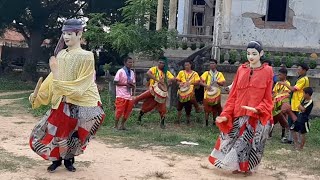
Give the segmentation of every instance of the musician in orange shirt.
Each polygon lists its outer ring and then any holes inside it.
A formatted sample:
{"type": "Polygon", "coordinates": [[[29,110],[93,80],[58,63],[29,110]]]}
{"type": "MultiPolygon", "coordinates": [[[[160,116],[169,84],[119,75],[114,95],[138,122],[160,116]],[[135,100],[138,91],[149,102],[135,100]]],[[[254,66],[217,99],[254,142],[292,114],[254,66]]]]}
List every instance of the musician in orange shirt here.
{"type": "Polygon", "coordinates": [[[166,102],[166,101],[168,94],[168,85],[174,81],[175,79],[174,77],[168,69],[168,62],[166,57],[161,57],[159,60],[158,66],[151,67],[148,71],[147,74],[150,79],[149,82],[149,89],[135,98],[135,104],[143,100],[142,108],[141,108],[138,119],[139,124],[142,120],[142,116],[146,113],[156,108],[158,111],[160,115],[160,127],[164,129],[165,127],[166,102]]]}

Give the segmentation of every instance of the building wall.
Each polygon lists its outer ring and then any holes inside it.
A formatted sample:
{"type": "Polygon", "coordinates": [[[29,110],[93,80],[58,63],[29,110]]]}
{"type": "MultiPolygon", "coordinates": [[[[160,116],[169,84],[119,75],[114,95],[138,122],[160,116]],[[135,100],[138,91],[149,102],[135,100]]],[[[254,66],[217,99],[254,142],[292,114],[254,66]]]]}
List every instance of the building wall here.
{"type": "Polygon", "coordinates": [[[189,24],[191,25],[190,27],[191,31],[190,29],[191,34],[202,35],[212,35],[212,29],[214,25],[214,19],[213,8],[210,8],[207,4],[205,5],[192,5],[192,11],[190,19],[192,20],[193,11],[194,12],[198,12],[203,13],[203,23],[201,29],[202,27],[202,33],[199,33],[196,29],[201,27],[192,26],[192,23],[189,24]]]}
{"type": "MultiPolygon", "coordinates": [[[[268,0],[232,0],[230,26],[230,45],[239,46],[245,45],[251,40],[261,40],[265,47],[286,48],[295,48],[316,49],[320,49],[320,35],[319,31],[320,27],[320,12],[318,9],[320,6],[320,0],[289,0],[289,9],[288,13],[292,15],[292,26],[284,27],[282,25],[272,24],[277,28],[283,28],[281,29],[274,29],[259,27],[259,24],[262,16],[266,15],[268,0]],[[254,23],[255,20],[257,24],[254,23]]],[[[224,37],[222,45],[229,45],[223,43],[228,42],[224,37]]]]}
{"type": "MultiPolygon", "coordinates": [[[[215,10],[207,5],[208,4],[202,5],[195,5],[193,4],[193,0],[179,0],[178,3],[178,13],[177,26],[177,30],[180,34],[184,34],[184,35],[188,34],[203,35],[212,35],[212,29],[214,25],[214,16],[213,11],[215,10]],[[196,12],[203,13],[204,17],[203,19],[203,23],[202,27],[198,27],[192,26],[193,12],[196,12]]],[[[213,6],[215,1],[214,0],[210,0],[213,4],[213,6]]]]}

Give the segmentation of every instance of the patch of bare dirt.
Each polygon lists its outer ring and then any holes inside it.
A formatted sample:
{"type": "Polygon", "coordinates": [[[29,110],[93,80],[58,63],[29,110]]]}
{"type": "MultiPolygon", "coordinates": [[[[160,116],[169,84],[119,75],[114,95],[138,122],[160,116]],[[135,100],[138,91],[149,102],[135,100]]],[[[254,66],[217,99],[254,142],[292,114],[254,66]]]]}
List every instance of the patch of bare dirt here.
{"type": "Polygon", "coordinates": [[[13,103],[15,103],[13,102],[17,100],[15,99],[1,99],[0,102],[0,106],[4,106],[9,105],[13,103]]]}
{"type": "Polygon", "coordinates": [[[0,148],[10,154],[17,157],[11,161],[22,164],[18,171],[0,170],[0,174],[1,180],[12,179],[33,179],[38,180],[55,179],[59,180],[62,179],[89,180],[93,179],[124,180],[139,179],[143,180],[148,179],[157,179],[192,180],[221,179],[225,180],[234,179],[258,180],[299,179],[317,179],[317,177],[309,176],[304,176],[296,172],[291,172],[285,169],[273,169],[262,164],[259,170],[250,177],[245,177],[242,175],[233,175],[232,173],[216,169],[208,162],[207,157],[192,157],[175,154],[169,154],[156,149],[149,148],[144,150],[138,150],[126,148],[120,148],[112,144],[104,144],[97,139],[92,141],[83,155],[76,157],[76,161],[75,165],[78,171],[74,173],[68,172],[62,166],[54,173],[48,173],[46,169],[50,162],[43,160],[30,149],[28,143],[30,133],[37,120],[29,115],[18,115],[14,117],[6,117],[0,116],[0,137],[1,141],[0,148]],[[27,166],[28,162],[32,162],[32,166],[27,166]]]}
{"type": "Polygon", "coordinates": [[[27,90],[25,91],[21,91],[7,92],[0,92],[0,96],[6,96],[11,95],[22,94],[30,92],[30,93],[34,92],[31,90],[27,90]]]}

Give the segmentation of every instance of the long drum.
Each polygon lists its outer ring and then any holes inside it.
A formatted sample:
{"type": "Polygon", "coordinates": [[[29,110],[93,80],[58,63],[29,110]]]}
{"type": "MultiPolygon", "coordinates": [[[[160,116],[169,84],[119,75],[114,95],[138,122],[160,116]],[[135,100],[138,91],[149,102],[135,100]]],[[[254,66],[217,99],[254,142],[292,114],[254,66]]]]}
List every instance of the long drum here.
{"type": "Polygon", "coordinates": [[[154,84],[154,85],[149,88],[151,89],[149,89],[151,93],[154,97],[154,100],[158,102],[159,103],[165,103],[166,99],[168,95],[168,91],[167,86],[157,83],[154,84]]]}
{"type": "Polygon", "coordinates": [[[183,87],[180,87],[178,91],[179,101],[183,103],[183,102],[187,102],[191,100],[194,95],[193,86],[187,86],[183,87]]]}

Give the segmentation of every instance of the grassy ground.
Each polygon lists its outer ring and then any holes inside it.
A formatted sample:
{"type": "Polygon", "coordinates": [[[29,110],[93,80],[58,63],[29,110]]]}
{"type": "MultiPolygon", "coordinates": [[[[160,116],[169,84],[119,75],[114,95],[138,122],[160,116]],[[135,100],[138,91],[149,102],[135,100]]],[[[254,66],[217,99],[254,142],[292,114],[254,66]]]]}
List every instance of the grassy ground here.
{"type": "Polygon", "coordinates": [[[6,75],[1,75],[0,78],[0,82],[1,86],[0,88],[0,92],[3,91],[17,91],[28,90],[32,90],[34,87],[34,83],[26,82],[19,81],[20,74],[18,73],[12,73],[14,74],[6,75]]]}
{"type": "MultiPolygon", "coordinates": [[[[139,113],[134,111],[127,124],[129,131],[117,131],[113,130],[114,110],[113,105],[108,103],[114,102],[113,100],[105,91],[101,94],[104,104],[110,104],[104,109],[107,114],[107,118],[103,126],[98,133],[100,137],[105,139],[106,142],[114,142],[121,143],[125,146],[136,148],[144,148],[148,146],[165,146],[167,150],[188,155],[209,155],[216,140],[219,133],[218,129],[211,123],[211,127],[204,127],[203,124],[204,114],[202,113],[197,114],[193,111],[192,116],[192,125],[188,126],[183,123],[179,126],[174,126],[173,122],[177,119],[177,111],[173,108],[168,110],[167,119],[167,128],[164,130],[160,129],[159,124],[159,116],[157,112],[145,115],[142,126],[137,125],[136,121],[139,113]],[[180,141],[188,141],[200,143],[199,146],[186,146],[180,145],[180,141]]],[[[274,168],[285,168],[297,170],[301,170],[307,174],[316,174],[320,175],[320,150],[320,118],[311,119],[311,129],[309,134],[307,134],[307,142],[304,150],[300,152],[299,151],[295,151],[292,145],[281,143],[281,129],[279,124],[276,124],[272,139],[267,142],[264,158],[267,160],[267,167],[274,168]]]]}
{"type": "MultiPolygon", "coordinates": [[[[113,103],[114,101],[105,90],[101,95],[104,106],[106,117],[104,124],[98,132],[98,137],[108,143],[114,143],[120,146],[124,146],[138,149],[142,149],[150,147],[165,147],[164,150],[169,152],[172,151],[187,155],[209,155],[215,142],[219,132],[215,126],[207,127],[203,127],[203,113],[193,113],[191,126],[186,126],[184,122],[179,126],[175,126],[173,123],[176,119],[177,113],[175,108],[169,109],[166,121],[168,127],[164,130],[159,128],[159,115],[155,112],[145,115],[143,119],[143,125],[137,125],[136,121],[138,113],[134,111],[127,124],[129,131],[117,131],[113,129],[114,117],[114,108],[113,103]],[[199,142],[199,146],[185,146],[180,144],[181,141],[199,142]]],[[[294,151],[292,145],[284,144],[280,144],[280,128],[277,124],[273,134],[273,138],[267,142],[264,159],[267,160],[267,166],[271,168],[285,168],[302,171],[307,174],[316,174],[320,175],[320,150],[320,119],[317,118],[312,120],[311,132],[307,136],[307,142],[306,147],[302,152],[294,151]]],[[[18,111],[29,112],[36,116],[42,116],[49,108],[49,106],[44,106],[36,110],[31,109],[27,98],[29,93],[23,93],[14,97],[19,98],[16,102],[20,105],[18,111]]],[[[0,91],[8,91],[20,89],[28,89],[30,85],[21,86],[20,82],[12,83],[12,79],[10,79],[12,86],[0,87],[0,91]],[[19,84],[19,88],[15,87],[14,84],[19,84]]],[[[6,110],[7,115],[12,107],[8,106],[0,108],[0,115],[4,115],[2,109],[6,110]]],[[[0,79],[2,83],[6,83],[6,79],[0,79]]],[[[4,98],[0,96],[0,100],[4,98]]]]}

